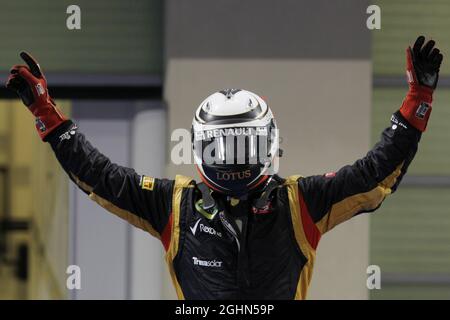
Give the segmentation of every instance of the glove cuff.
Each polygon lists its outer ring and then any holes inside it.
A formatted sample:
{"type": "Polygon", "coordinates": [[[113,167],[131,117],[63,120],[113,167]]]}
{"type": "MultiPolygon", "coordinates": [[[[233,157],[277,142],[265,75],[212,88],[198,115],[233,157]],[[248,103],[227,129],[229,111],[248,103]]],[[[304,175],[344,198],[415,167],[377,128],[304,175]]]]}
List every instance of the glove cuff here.
{"type": "Polygon", "coordinates": [[[431,113],[432,109],[432,97],[433,89],[426,87],[411,86],[409,91],[404,100],[400,109],[400,112],[405,119],[414,127],[422,132],[426,130],[427,123],[431,113]]]}
{"type": "Polygon", "coordinates": [[[43,106],[42,105],[38,106],[31,105],[30,110],[35,117],[35,125],[39,135],[42,140],[45,141],[47,136],[58,127],[67,120],[68,120],[54,104],[50,103],[43,106]]]}

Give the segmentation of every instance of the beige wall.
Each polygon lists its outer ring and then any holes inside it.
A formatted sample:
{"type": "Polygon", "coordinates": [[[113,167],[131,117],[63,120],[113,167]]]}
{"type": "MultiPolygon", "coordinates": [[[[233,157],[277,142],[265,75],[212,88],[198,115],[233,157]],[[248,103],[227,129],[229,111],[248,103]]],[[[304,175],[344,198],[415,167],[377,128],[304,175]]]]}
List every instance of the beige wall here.
{"type": "MultiPolygon", "coordinates": [[[[0,140],[3,136],[7,148],[2,149],[0,156],[1,163],[8,167],[10,174],[8,185],[10,196],[10,214],[12,218],[28,220],[30,224],[30,231],[16,233],[9,237],[13,247],[20,242],[27,242],[29,246],[29,277],[27,297],[35,299],[60,298],[65,298],[65,282],[68,257],[68,180],[63,174],[48,144],[42,143],[35,131],[33,117],[20,101],[14,100],[0,102],[0,115],[2,119],[0,123],[0,140]]],[[[61,102],[59,104],[65,112],[69,112],[70,107],[67,103],[61,102]]]]}
{"type": "MultiPolygon", "coordinates": [[[[369,150],[371,83],[371,62],[362,60],[230,59],[192,59],[172,58],[167,63],[164,95],[169,109],[169,124],[170,132],[176,128],[190,128],[193,113],[198,104],[209,94],[217,90],[229,87],[248,89],[266,97],[277,119],[282,138],[282,147],[285,153],[281,163],[281,175],[299,174],[306,175],[329,172],[350,163],[362,156],[369,150]]],[[[318,299],[366,299],[368,295],[365,285],[368,260],[368,217],[358,217],[338,227],[323,237],[318,249],[318,255],[309,298],[318,299]]],[[[197,176],[192,165],[176,166],[168,163],[168,175],[172,177],[177,173],[197,176]]],[[[174,292],[170,285],[165,288],[166,297],[175,298],[174,292]]]]}
{"type": "MultiPolygon", "coordinates": [[[[30,177],[32,212],[32,229],[30,251],[32,257],[30,267],[30,298],[44,299],[49,298],[58,299],[67,298],[66,287],[66,271],[68,264],[68,247],[69,235],[68,231],[69,211],[68,179],[56,159],[49,145],[41,142],[36,133],[34,127],[29,120],[21,119],[24,125],[31,129],[30,144],[32,163],[30,169],[30,177]],[[43,193],[42,188],[48,190],[43,193]]],[[[58,100],[58,105],[66,115],[70,115],[70,103],[58,100]]]]}
{"type": "Polygon", "coordinates": [[[9,135],[10,131],[11,111],[11,102],[4,102],[0,104],[0,165],[6,165],[9,159],[10,154],[10,150],[9,148],[10,144],[9,135]]]}
{"type": "MultiPolygon", "coordinates": [[[[0,104],[0,167],[7,167],[10,157],[10,137],[11,107],[11,103],[8,102],[0,104]]],[[[4,201],[6,201],[5,196],[5,192],[3,182],[0,186],[0,197],[1,205],[0,218],[2,218],[7,214],[3,210],[4,201]]]]}

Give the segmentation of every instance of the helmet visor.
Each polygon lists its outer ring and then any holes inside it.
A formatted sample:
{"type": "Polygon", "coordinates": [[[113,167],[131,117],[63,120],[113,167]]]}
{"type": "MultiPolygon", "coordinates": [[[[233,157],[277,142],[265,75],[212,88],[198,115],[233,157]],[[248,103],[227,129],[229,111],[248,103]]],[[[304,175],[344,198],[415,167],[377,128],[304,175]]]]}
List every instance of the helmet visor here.
{"type": "Polygon", "coordinates": [[[215,165],[265,165],[270,162],[274,151],[274,144],[278,138],[274,125],[259,127],[241,127],[219,128],[198,131],[194,132],[193,145],[196,162],[200,164],[215,165]]]}

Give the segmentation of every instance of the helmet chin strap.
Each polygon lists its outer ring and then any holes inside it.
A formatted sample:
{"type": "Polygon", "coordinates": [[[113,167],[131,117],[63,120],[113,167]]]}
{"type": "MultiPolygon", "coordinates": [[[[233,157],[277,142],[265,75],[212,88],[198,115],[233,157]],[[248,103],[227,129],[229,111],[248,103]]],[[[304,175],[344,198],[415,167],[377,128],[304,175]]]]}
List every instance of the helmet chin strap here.
{"type": "Polygon", "coordinates": [[[249,197],[256,194],[261,193],[261,195],[264,194],[265,190],[268,188],[271,183],[273,179],[273,176],[270,176],[264,183],[258,186],[246,193],[238,197],[232,197],[241,200],[248,200],[249,197]]]}
{"type": "Polygon", "coordinates": [[[255,200],[253,205],[255,209],[259,210],[260,209],[266,209],[270,201],[270,197],[273,191],[280,185],[280,181],[277,180],[279,180],[276,176],[272,176],[267,183],[264,188],[262,192],[260,197],[255,200]]]}
{"type": "MultiPolygon", "coordinates": [[[[283,179],[275,175],[269,178],[263,185],[252,192],[239,196],[226,196],[227,201],[231,203],[237,200],[237,203],[242,200],[243,201],[248,200],[250,195],[259,192],[261,192],[260,196],[255,200],[254,199],[253,204],[254,212],[261,210],[267,210],[271,200],[270,197],[272,193],[283,181],[283,179]]],[[[217,204],[214,198],[211,193],[211,189],[204,183],[196,184],[202,195],[202,205],[204,210],[208,211],[213,211],[217,208],[217,204]]]]}
{"type": "Polygon", "coordinates": [[[196,185],[198,186],[198,188],[200,191],[202,195],[203,205],[203,209],[205,209],[207,211],[214,209],[216,206],[216,202],[214,198],[212,197],[211,193],[211,189],[204,183],[200,183],[196,185]]]}

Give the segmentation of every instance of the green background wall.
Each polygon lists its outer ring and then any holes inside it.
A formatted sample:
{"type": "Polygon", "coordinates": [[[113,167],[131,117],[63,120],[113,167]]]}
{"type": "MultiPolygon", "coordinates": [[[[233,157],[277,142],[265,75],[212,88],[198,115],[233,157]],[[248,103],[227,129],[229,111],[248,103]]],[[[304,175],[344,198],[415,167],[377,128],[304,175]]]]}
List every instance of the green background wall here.
{"type": "MultiPolygon", "coordinates": [[[[416,185],[400,186],[395,195],[387,199],[381,208],[371,218],[371,250],[370,263],[381,266],[382,278],[382,289],[370,291],[371,299],[450,299],[450,187],[427,187],[416,185]]],[[[450,54],[450,0],[413,1],[399,0],[375,1],[381,8],[382,29],[373,32],[373,71],[375,79],[386,76],[395,77],[402,81],[405,77],[405,49],[408,44],[414,42],[416,36],[422,34],[436,40],[445,57],[441,72],[441,79],[450,73],[449,65],[446,59],[450,54]]],[[[418,154],[408,172],[408,176],[419,176],[425,179],[436,176],[450,176],[450,132],[448,124],[450,120],[450,89],[441,87],[435,94],[432,115],[427,132],[423,135],[418,154]]],[[[387,126],[390,114],[399,107],[407,90],[405,79],[404,86],[380,87],[374,89],[373,94],[372,125],[372,142],[376,142],[382,129],[387,126]]]]}
{"type": "Polygon", "coordinates": [[[83,0],[72,1],[66,0],[44,0],[34,1],[17,0],[13,1],[2,1],[0,13],[0,39],[7,39],[8,46],[4,46],[0,52],[0,71],[8,70],[11,65],[19,62],[17,53],[22,50],[26,50],[41,59],[46,71],[66,73],[70,72],[93,73],[125,73],[160,74],[162,69],[162,32],[163,0],[97,0],[93,1],[83,0]],[[81,30],[68,30],[66,26],[66,20],[68,16],[65,9],[72,4],[77,4],[81,9],[81,30]]]}
{"type": "MultiPolygon", "coordinates": [[[[393,75],[403,74],[405,44],[415,40],[416,36],[421,34],[429,36],[439,41],[439,45],[443,52],[450,52],[450,1],[446,0],[379,0],[373,2],[381,7],[381,30],[377,30],[373,32],[373,51],[374,71],[375,75],[384,75],[388,74],[393,75]]],[[[444,65],[443,74],[450,74],[450,68],[444,65]]]]}

